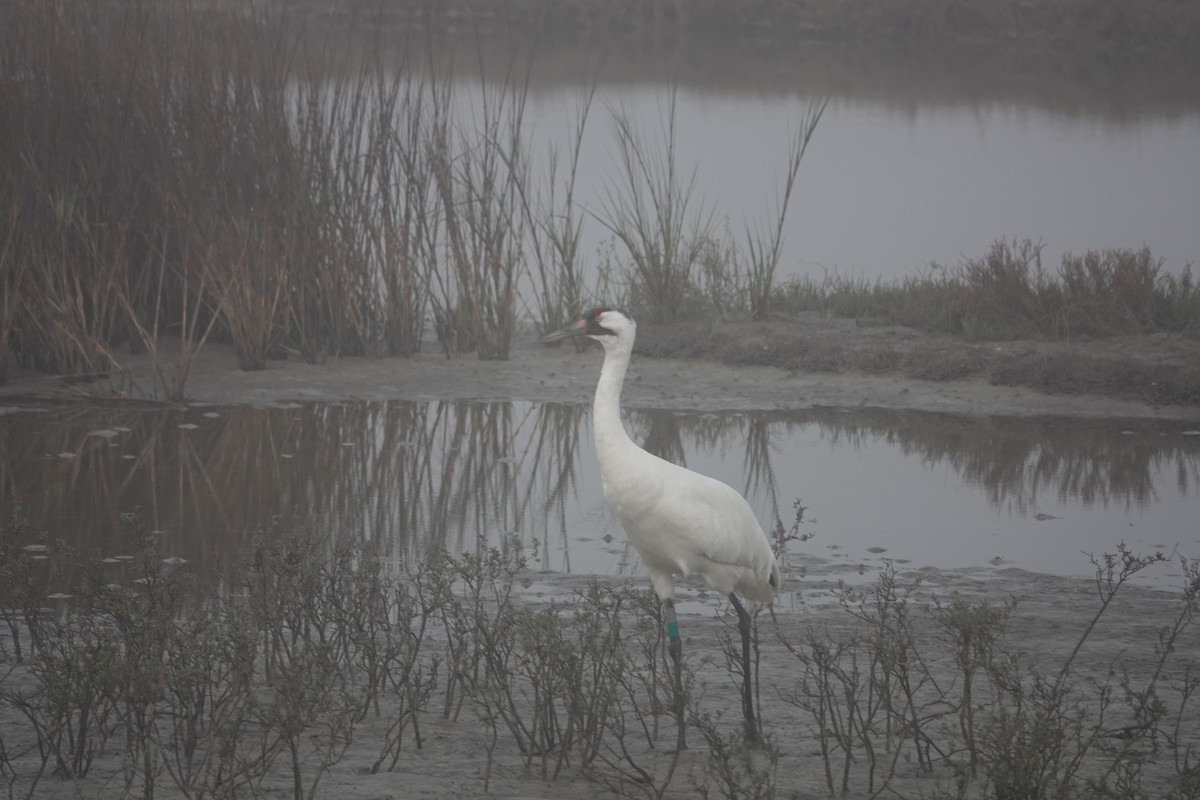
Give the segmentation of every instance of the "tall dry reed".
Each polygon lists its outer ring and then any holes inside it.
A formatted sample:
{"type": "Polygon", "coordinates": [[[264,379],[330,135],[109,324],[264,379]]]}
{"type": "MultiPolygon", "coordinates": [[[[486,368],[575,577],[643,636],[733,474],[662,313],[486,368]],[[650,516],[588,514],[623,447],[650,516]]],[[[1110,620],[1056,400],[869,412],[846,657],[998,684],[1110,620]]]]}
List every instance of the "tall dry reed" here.
{"type": "MultiPolygon", "coordinates": [[[[646,135],[636,120],[615,114],[619,167],[598,217],[616,238],[596,289],[588,290],[581,247],[588,210],[575,185],[594,84],[583,100],[565,160],[553,148],[544,166],[536,160],[524,127],[533,49],[519,49],[499,75],[486,73],[483,40],[476,40],[477,75],[463,80],[435,56],[434,43],[413,34],[396,42],[377,33],[353,45],[307,28],[302,16],[288,8],[164,7],[145,0],[82,0],[59,7],[22,3],[8,9],[0,43],[0,295],[0,377],[11,363],[52,373],[107,379],[112,387],[182,400],[195,355],[210,340],[232,345],[242,369],[262,369],[269,358],[298,354],[309,362],[346,355],[409,355],[421,349],[430,322],[446,355],[471,352],[484,359],[507,359],[524,306],[547,328],[578,312],[586,296],[619,287],[653,318],[671,319],[693,298],[710,293],[724,310],[746,298],[735,250],[714,247],[708,210],[696,207],[695,179],[684,179],[676,159],[674,91],[657,134],[646,135]],[[135,385],[123,364],[122,348],[150,353],[154,385],[135,385]]],[[[779,256],[779,225],[773,235],[751,239],[754,309],[764,308],[779,256]]],[[[818,118],[812,115],[792,159],[781,220],[803,148],[818,118]]]]}
{"type": "Polygon", "coordinates": [[[482,119],[450,120],[452,84],[425,67],[423,41],[389,49],[379,38],[352,56],[284,11],[233,12],[161,7],[143,0],[85,1],[54,9],[44,4],[19,4],[8,11],[0,43],[0,104],[6,123],[0,131],[0,291],[2,360],[54,373],[116,373],[120,345],[151,350],[160,369],[158,393],[180,398],[192,355],[209,337],[233,344],[243,369],[261,369],[268,357],[293,349],[312,361],[328,355],[411,354],[421,347],[427,314],[453,310],[454,350],[474,349],[483,357],[504,357],[515,329],[516,287],[524,251],[513,187],[526,160],[519,132],[523,89],[517,82],[493,93],[482,119]],[[181,338],[180,366],[171,371],[159,357],[160,340],[169,334],[181,338]],[[432,271],[449,280],[436,294],[432,271]]]}
{"type": "Polygon", "coordinates": [[[701,255],[710,238],[713,215],[698,196],[694,169],[685,178],[678,163],[676,121],[676,89],[672,88],[655,133],[648,132],[625,113],[614,114],[614,132],[617,140],[616,165],[611,184],[607,187],[605,204],[600,220],[624,248],[632,267],[629,277],[634,298],[654,320],[672,321],[683,308],[701,255]]]}

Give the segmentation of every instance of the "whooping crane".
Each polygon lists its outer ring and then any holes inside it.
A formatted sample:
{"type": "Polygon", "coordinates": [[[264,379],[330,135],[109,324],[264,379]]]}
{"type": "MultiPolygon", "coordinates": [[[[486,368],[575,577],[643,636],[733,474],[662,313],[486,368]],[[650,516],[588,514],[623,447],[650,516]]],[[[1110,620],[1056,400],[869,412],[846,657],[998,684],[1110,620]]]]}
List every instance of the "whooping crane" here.
{"type": "Polygon", "coordinates": [[[752,683],[750,616],[736,594],[753,601],[771,603],[780,589],[780,572],[767,538],[751,508],[741,494],[723,482],[689,470],[644,451],[630,439],[620,419],[620,395],[636,336],[635,320],[619,310],[603,307],[590,310],[572,325],[538,339],[546,343],[573,336],[586,336],[603,344],[605,356],[594,398],[593,429],[603,488],[651,580],[654,591],[664,606],[670,653],[675,667],[676,712],[683,746],[682,647],[674,604],[675,576],[701,578],[709,587],[727,596],[737,613],[742,643],[742,701],[747,738],[758,739],[752,683]]]}

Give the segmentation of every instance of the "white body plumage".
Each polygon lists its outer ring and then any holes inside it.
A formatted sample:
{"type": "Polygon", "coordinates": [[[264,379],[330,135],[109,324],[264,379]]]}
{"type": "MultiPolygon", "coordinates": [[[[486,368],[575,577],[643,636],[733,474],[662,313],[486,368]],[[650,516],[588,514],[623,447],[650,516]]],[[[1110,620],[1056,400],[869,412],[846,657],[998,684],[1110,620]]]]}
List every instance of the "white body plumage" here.
{"type": "Polygon", "coordinates": [[[721,481],[694,472],[646,452],[630,439],[620,419],[620,396],[636,333],[636,323],[626,315],[614,309],[595,309],[563,334],[580,333],[601,342],[606,352],[595,395],[593,426],[604,491],[642,562],[660,600],[673,598],[674,576],[697,577],[724,596],[735,592],[753,601],[771,602],[780,588],[780,573],[767,539],[750,506],[740,493],[721,481]]]}

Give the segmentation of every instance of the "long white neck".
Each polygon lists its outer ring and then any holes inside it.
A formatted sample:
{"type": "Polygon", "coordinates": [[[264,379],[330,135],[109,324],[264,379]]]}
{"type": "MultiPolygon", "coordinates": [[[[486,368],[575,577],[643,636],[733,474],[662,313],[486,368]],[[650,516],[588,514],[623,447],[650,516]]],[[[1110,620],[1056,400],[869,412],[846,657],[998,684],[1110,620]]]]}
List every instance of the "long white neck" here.
{"type": "Polygon", "coordinates": [[[605,343],[605,357],[595,394],[593,412],[593,426],[598,458],[603,471],[617,468],[622,462],[621,455],[631,450],[640,450],[629,437],[622,424],[620,409],[621,391],[632,352],[632,341],[617,340],[605,343]]]}

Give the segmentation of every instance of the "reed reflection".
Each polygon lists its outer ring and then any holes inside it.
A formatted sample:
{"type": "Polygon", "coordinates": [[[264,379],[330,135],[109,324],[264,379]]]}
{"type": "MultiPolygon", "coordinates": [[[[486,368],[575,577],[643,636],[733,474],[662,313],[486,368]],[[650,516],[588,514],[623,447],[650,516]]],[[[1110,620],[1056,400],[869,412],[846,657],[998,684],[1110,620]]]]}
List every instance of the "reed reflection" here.
{"type": "MultiPolygon", "coordinates": [[[[421,557],[432,543],[456,552],[480,546],[506,547],[516,538],[539,555],[535,566],[561,571],[604,572],[613,565],[595,562],[580,542],[600,534],[586,512],[605,506],[594,470],[587,405],[458,402],[364,403],[265,409],[70,410],[0,416],[0,499],[7,505],[20,496],[29,525],[78,549],[81,560],[117,555],[129,546],[120,514],[134,510],[161,538],[164,555],[182,555],[216,576],[239,561],[251,540],[273,520],[331,535],[351,534],[378,541],[382,555],[401,566],[421,557]]],[[[834,448],[892,449],[925,468],[948,467],[999,510],[1026,513],[1046,495],[1074,504],[1133,507],[1156,504],[1164,494],[1195,495],[1200,487],[1200,436],[1182,436],[1176,424],[966,418],[923,413],[818,409],[804,412],[726,414],[631,410],[626,418],[634,438],[651,452],[704,471],[723,469],[721,477],[744,491],[770,524],[804,491],[790,472],[813,457],[805,445],[815,436],[834,448]]]]}
{"type": "Polygon", "coordinates": [[[529,426],[528,435],[520,437],[523,444],[514,462],[529,479],[522,483],[520,505],[523,510],[528,536],[538,543],[541,553],[561,553],[561,569],[571,571],[568,505],[578,505],[580,452],[578,435],[588,410],[584,405],[543,404],[535,407],[522,423],[529,426]]]}
{"type": "MultiPolygon", "coordinates": [[[[381,541],[388,558],[409,562],[433,542],[454,550],[474,545],[476,532],[518,532],[534,490],[518,491],[512,404],[448,403],[363,404],[264,409],[125,411],[70,411],[7,417],[0,424],[0,487],[5,498],[20,497],[30,524],[89,556],[110,556],[129,546],[119,517],[122,511],[136,511],[148,527],[161,532],[164,550],[213,568],[236,561],[252,536],[278,517],[286,525],[305,525],[331,533],[350,532],[381,541]]],[[[530,480],[541,480],[539,463],[553,469],[554,481],[563,473],[553,451],[534,459],[530,480]]]]}
{"type": "Polygon", "coordinates": [[[1177,422],[1000,418],[978,418],[906,411],[870,410],[849,414],[836,410],[814,411],[810,417],[832,444],[865,448],[885,443],[929,465],[947,464],[967,482],[983,490],[991,504],[1000,509],[1024,513],[1034,508],[1045,492],[1061,501],[1090,505],[1134,507],[1155,503],[1163,486],[1154,484],[1156,476],[1173,472],[1177,491],[1183,497],[1200,491],[1200,443],[1195,436],[1182,436],[1177,422]]]}

